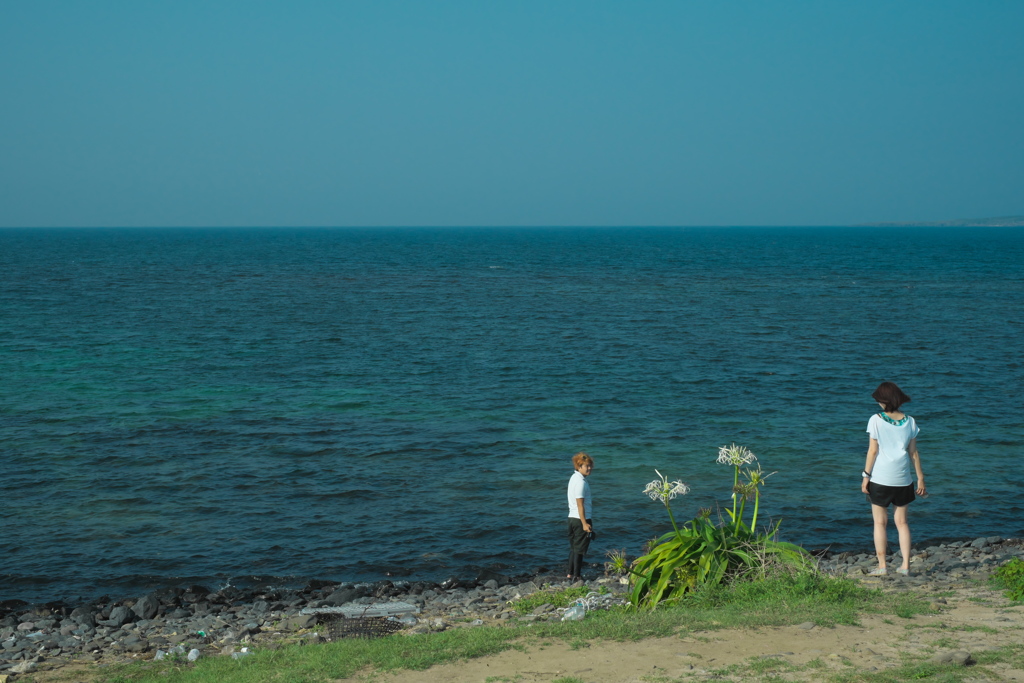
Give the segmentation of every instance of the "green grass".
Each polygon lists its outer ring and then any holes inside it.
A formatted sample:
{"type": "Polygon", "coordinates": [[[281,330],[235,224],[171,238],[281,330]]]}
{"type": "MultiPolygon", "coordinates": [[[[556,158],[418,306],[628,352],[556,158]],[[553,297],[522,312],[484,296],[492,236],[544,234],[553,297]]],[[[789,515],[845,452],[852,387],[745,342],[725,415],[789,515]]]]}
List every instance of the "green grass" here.
{"type": "MultiPolygon", "coordinates": [[[[520,615],[529,613],[543,604],[550,604],[554,607],[566,608],[579,599],[587,596],[592,591],[588,586],[554,590],[546,589],[512,602],[512,606],[520,615]]],[[[602,587],[599,592],[603,594],[608,592],[607,588],[602,587]]]]}
{"type": "Polygon", "coordinates": [[[995,573],[990,579],[991,584],[1005,591],[1005,596],[1014,601],[1024,601],[1024,561],[1019,558],[1014,558],[998,568],[995,573]]]}
{"type": "Polygon", "coordinates": [[[990,665],[996,663],[1004,663],[1018,669],[1024,668],[1024,643],[1005,646],[997,649],[978,652],[974,657],[976,659],[978,666],[990,665]]]}
{"type": "MultiPolygon", "coordinates": [[[[150,662],[111,667],[98,680],[120,683],[317,683],[350,677],[361,672],[406,669],[422,670],[439,663],[463,660],[548,641],[560,641],[578,649],[598,640],[631,641],[718,629],[789,625],[809,621],[824,626],[858,623],[859,614],[870,613],[908,615],[933,612],[926,600],[907,593],[887,593],[866,588],[851,579],[812,575],[792,576],[706,588],[688,595],[676,606],[641,612],[620,609],[590,612],[581,622],[540,622],[454,629],[446,632],[408,636],[399,635],[375,640],[348,640],[317,645],[285,645],[274,651],[255,648],[254,654],[242,660],[212,656],[191,665],[150,662]]],[[[768,668],[782,665],[769,661],[759,665],[768,668]]]]}
{"type": "Polygon", "coordinates": [[[871,672],[839,672],[826,679],[834,683],[905,683],[909,681],[926,680],[930,683],[960,683],[965,680],[976,676],[977,672],[960,667],[949,665],[938,665],[920,661],[906,663],[883,671],[871,672]]]}
{"type": "Polygon", "coordinates": [[[744,678],[757,677],[765,677],[782,673],[799,671],[802,667],[797,666],[785,659],[772,657],[755,657],[749,659],[746,663],[733,665],[713,670],[709,673],[718,676],[740,676],[744,678]]]}

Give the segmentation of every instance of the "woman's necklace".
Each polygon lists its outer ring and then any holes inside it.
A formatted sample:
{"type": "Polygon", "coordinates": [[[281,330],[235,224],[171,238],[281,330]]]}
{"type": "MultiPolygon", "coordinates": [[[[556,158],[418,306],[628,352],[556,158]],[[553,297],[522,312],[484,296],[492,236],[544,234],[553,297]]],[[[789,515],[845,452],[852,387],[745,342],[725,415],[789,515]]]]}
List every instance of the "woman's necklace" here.
{"type": "Polygon", "coordinates": [[[888,423],[897,426],[903,426],[907,421],[909,416],[905,415],[900,420],[896,420],[884,412],[880,412],[879,414],[882,419],[888,423]]]}

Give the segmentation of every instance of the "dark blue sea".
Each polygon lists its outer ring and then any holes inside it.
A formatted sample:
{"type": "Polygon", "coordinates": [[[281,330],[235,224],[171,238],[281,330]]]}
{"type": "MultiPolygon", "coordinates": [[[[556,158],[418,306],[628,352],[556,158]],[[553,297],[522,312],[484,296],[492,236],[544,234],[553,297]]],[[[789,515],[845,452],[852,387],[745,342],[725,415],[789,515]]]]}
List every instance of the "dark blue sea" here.
{"type": "Polygon", "coordinates": [[[674,507],[678,518],[729,499],[732,472],[715,463],[718,446],[734,442],[751,448],[772,476],[765,487],[761,516],[781,521],[781,537],[814,548],[870,548],[870,510],[859,490],[874,386],[892,379],[910,395],[930,496],[911,505],[914,540],[1024,534],[1024,231],[1013,229],[775,228],[741,229],[409,229],[0,229],[0,598],[46,599],[139,591],[171,583],[298,583],[310,578],[345,580],[471,576],[482,566],[517,574],[562,563],[570,457],[581,449],[594,456],[595,562],[610,548],[636,550],[668,526],[664,510],[640,493],[658,470],[693,487],[674,507]]]}

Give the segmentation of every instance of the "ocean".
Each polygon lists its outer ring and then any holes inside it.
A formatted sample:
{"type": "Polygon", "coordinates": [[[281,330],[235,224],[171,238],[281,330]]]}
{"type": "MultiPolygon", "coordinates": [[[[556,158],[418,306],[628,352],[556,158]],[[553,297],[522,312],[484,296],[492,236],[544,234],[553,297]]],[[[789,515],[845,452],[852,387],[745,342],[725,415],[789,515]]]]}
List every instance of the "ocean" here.
{"type": "Polygon", "coordinates": [[[813,548],[871,548],[870,509],[859,489],[875,386],[894,380],[909,394],[930,495],[910,506],[914,542],[1024,533],[1020,463],[1024,438],[1024,230],[1009,228],[3,229],[0,240],[0,599],[122,595],[170,584],[293,584],[312,578],[343,580],[470,577],[482,567],[512,574],[559,567],[565,558],[566,487],[575,451],[591,453],[596,539],[588,561],[620,547],[632,554],[669,527],[665,510],[640,492],[656,470],[693,488],[673,503],[677,519],[729,502],[732,472],[715,462],[719,445],[749,446],[770,476],[762,494],[761,519],[781,520],[780,537],[813,548]]]}

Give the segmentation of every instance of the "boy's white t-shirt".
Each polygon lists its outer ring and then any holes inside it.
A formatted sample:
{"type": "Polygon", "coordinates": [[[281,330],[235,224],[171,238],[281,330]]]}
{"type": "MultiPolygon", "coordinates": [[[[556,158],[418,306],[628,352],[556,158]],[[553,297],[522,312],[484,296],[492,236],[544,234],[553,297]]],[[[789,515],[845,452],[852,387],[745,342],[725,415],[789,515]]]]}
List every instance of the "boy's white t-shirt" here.
{"type": "Polygon", "coordinates": [[[868,420],[867,433],[878,442],[879,447],[878,454],[871,472],[870,481],[885,486],[906,486],[912,484],[911,463],[907,449],[911,440],[917,437],[919,430],[913,417],[906,416],[904,424],[898,426],[886,421],[879,414],[875,414],[868,420]]]}
{"type": "Polygon", "coordinates": [[[586,479],[579,471],[575,471],[569,480],[568,489],[568,497],[569,517],[579,519],[578,507],[576,501],[579,497],[584,499],[584,514],[587,519],[591,519],[591,496],[589,484],[586,479]]]}

